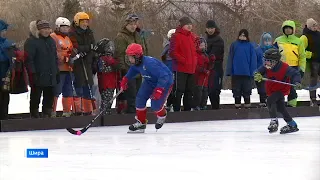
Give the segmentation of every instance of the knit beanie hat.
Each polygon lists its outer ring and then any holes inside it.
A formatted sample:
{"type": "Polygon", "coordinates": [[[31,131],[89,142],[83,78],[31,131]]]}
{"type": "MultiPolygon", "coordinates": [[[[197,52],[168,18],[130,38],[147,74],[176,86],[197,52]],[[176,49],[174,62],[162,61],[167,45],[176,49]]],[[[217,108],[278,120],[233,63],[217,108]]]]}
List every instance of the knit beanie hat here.
{"type": "Polygon", "coordinates": [[[315,25],[317,25],[317,22],[312,18],[307,19],[307,23],[306,21],[307,28],[310,28],[314,26],[315,25]]]}
{"type": "Polygon", "coordinates": [[[8,25],[5,21],[0,19],[0,31],[7,30],[8,29],[8,25]]]}
{"type": "Polygon", "coordinates": [[[206,23],[206,28],[217,28],[217,26],[214,20],[208,20],[206,23]]]}
{"type": "Polygon", "coordinates": [[[180,22],[180,26],[183,27],[183,26],[188,24],[192,24],[192,22],[189,17],[183,17],[178,21],[180,22]]]}
{"type": "Polygon", "coordinates": [[[39,30],[47,28],[50,28],[50,25],[48,21],[44,20],[38,20],[36,23],[37,29],[39,30]]]}

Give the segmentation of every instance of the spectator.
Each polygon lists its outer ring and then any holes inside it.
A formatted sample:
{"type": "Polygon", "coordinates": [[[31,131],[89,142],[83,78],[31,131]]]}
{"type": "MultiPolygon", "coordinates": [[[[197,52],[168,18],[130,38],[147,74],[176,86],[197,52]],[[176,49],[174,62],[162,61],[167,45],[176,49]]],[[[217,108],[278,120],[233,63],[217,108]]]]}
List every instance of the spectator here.
{"type": "MultiPolygon", "coordinates": [[[[55,31],[50,36],[55,40],[56,44],[58,57],[59,61],[58,63],[60,72],[60,82],[55,88],[55,94],[53,106],[53,110],[52,117],[56,117],[56,112],[57,102],[60,95],[62,92],[62,102],[63,112],[62,117],[70,117],[72,113],[70,108],[74,105],[73,98],[73,87],[72,81],[74,81],[74,76],[72,72],[72,65],[70,59],[73,47],[72,43],[68,36],[69,31],[71,23],[68,19],[63,17],[57,18],[55,23],[56,27],[55,31]]],[[[74,106],[73,109],[74,111],[74,106]]]]}
{"type": "MultiPolygon", "coordinates": [[[[120,71],[121,76],[123,76],[127,73],[130,66],[126,59],[125,52],[129,44],[134,43],[140,44],[143,48],[144,54],[147,54],[145,44],[142,39],[140,35],[137,31],[138,25],[138,20],[139,20],[138,16],[134,14],[130,14],[126,19],[124,25],[120,31],[115,39],[115,56],[114,54],[115,59],[119,61],[120,71]]],[[[137,77],[130,80],[128,84],[129,87],[127,91],[118,96],[117,101],[117,112],[120,113],[136,113],[135,103],[135,99],[136,95],[141,83],[142,79],[140,75],[137,75],[137,77]]]]}
{"type": "Polygon", "coordinates": [[[239,33],[238,39],[231,44],[228,59],[226,71],[226,76],[231,76],[233,96],[235,100],[235,108],[241,108],[241,97],[243,97],[245,102],[244,107],[249,108],[251,107],[251,103],[250,96],[252,92],[252,83],[254,72],[257,68],[257,58],[255,50],[249,38],[249,34],[246,29],[242,29],[239,33]]]}
{"type": "MultiPolygon", "coordinates": [[[[269,49],[274,48],[273,44],[272,46],[273,39],[270,33],[264,32],[261,36],[259,45],[256,47],[257,61],[257,66],[258,68],[262,66],[263,66],[263,56],[265,51],[269,49]]],[[[265,81],[261,81],[259,82],[255,81],[255,82],[258,92],[260,98],[260,102],[259,106],[262,107],[266,107],[266,99],[267,97],[265,87],[265,81]]]]}
{"type": "Polygon", "coordinates": [[[96,51],[97,52],[99,57],[98,64],[98,74],[97,72],[98,82],[99,92],[101,95],[101,104],[100,111],[103,111],[102,115],[110,115],[111,113],[111,109],[112,103],[110,103],[110,101],[113,97],[114,91],[116,89],[117,83],[117,78],[119,75],[117,72],[118,66],[117,61],[113,58],[114,52],[114,42],[106,38],[104,38],[98,42],[98,47],[96,51]]]}
{"type": "Polygon", "coordinates": [[[30,101],[30,114],[31,118],[40,118],[38,110],[42,93],[43,93],[42,110],[43,117],[51,117],[53,101],[54,99],[54,87],[59,83],[60,79],[58,65],[58,59],[56,45],[54,39],[50,36],[51,30],[50,26],[48,21],[44,20],[39,20],[30,22],[30,30],[31,34],[24,44],[24,48],[27,54],[27,58],[26,61],[28,70],[29,80],[31,88],[30,101]]]}
{"type": "Polygon", "coordinates": [[[197,66],[195,75],[196,85],[193,98],[194,105],[194,109],[197,110],[202,110],[206,109],[207,102],[208,96],[208,78],[210,71],[211,67],[209,65],[209,58],[207,54],[206,53],[207,48],[206,50],[207,45],[205,39],[203,38],[199,38],[199,44],[197,50],[197,66]]]}
{"type": "MultiPolygon", "coordinates": [[[[279,48],[281,53],[283,57],[282,56],[283,61],[300,72],[301,73],[301,77],[303,77],[305,71],[306,65],[306,58],[305,49],[302,40],[295,36],[295,31],[296,29],[295,22],[290,20],[288,20],[283,23],[282,28],[283,35],[277,38],[276,38],[274,43],[275,47],[279,48]]],[[[289,95],[288,96],[288,106],[296,107],[297,105],[297,95],[296,90],[292,87],[289,95]]]]}
{"type": "Polygon", "coordinates": [[[183,17],[179,20],[180,24],[176,29],[176,31],[173,35],[170,41],[170,55],[174,61],[173,71],[175,71],[175,83],[174,88],[175,98],[173,106],[175,112],[180,111],[181,105],[181,101],[182,95],[184,95],[183,102],[184,107],[184,111],[190,111],[192,107],[193,103],[192,102],[193,92],[195,85],[195,80],[194,75],[197,63],[197,55],[196,50],[195,35],[191,32],[192,28],[192,24],[191,20],[187,17],[183,17]]]}
{"type": "MultiPolygon", "coordinates": [[[[170,44],[170,40],[172,36],[175,32],[176,30],[174,29],[172,29],[168,31],[167,35],[168,41],[165,45],[164,49],[161,55],[161,59],[172,72],[172,63],[173,63],[172,59],[169,54],[170,44]]],[[[166,105],[169,110],[169,112],[173,112],[174,111],[173,108],[174,95],[173,92],[171,92],[167,100],[167,104],[166,105]]]]}
{"type": "Polygon", "coordinates": [[[8,109],[10,98],[9,93],[17,94],[27,92],[27,85],[24,80],[25,70],[23,63],[24,57],[22,52],[18,50],[14,43],[6,38],[7,29],[9,25],[4,21],[0,19],[0,120],[4,120],[8,119],[8,109]],[[17,74],[13,72],[19,71],[17,74]]]}
{"type": "Polygon", "coordinates": [[[213,62],[213,69],[210,70],[209,81],[209,96],[212,108],[213,109],[220,109],[220,95],[222,87],[223,74],[223,70],[224,48],[224,42],[220,35],[220,30],[219,28],[213,20],[208,20],[206,24],[206,30],[207,52],[208,56],[209,54],[209,59],[212,64],[213,62]]]}
{"type": "MultiPolygon", "coordinates": [[[[317,29],[318,24],[314,19],[310,18],[307,21],[305,28],[303,30],[303,35],[299,38],[303,41],[306,51],[306,55],[307,61],[311,71],[310,84],[310,86],[314,86],[317,84],[319,75],[320,75],[320,33],[317,29]]],[[[311,101],[310,102],[310,106],[317,106],[316,95],[316,91],[310,91],[310,97],[311,101]]]]}
{"type": "Polygon", "coordinates": [[[74,99],[75,103],[75,107],[76,115],[82,115],[86,116],[91,115],[95,109],[94,108],[95,104],[93,96],[92,87],[94,83],[93,80],[93,69],[92,69],[94,62],[95,57],[94,55],[93,48],[95,44],[95,41],[93,33],[89,26],[89,22],[90,18],[88,14],[84,12],[79,12],[74,16],[74,20],[71,26],[70,32],[69,36],[74,48],[74,50],[77,54],[81,54],[80,58],[74,61],[73,68],[75,79],[75,84],[77,97],[74,99]]]}

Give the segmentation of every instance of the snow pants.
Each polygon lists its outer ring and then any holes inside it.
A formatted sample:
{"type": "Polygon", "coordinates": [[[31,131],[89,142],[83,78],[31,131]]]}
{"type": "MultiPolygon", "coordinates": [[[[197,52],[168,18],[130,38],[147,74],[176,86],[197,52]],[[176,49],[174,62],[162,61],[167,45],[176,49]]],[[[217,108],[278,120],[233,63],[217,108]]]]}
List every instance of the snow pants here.
{"type": "Polygon", "coordinates": [[[62,92],[62,96],[65,97],[72,97],[73,95],[72,81],[74,81],[74,76],[71,72],[71,74],[68,72],[60,72],[60,82],[55,88],[55,96],[58,97],[62,92]]]}
{"type": "MultiPolygon", "coordinates": [[[[310,86],[314,86],[317,85],[318,79],[319,79],[320,71],[320,63],[318,62],[311,62],[310,64],[311,66],[310,71],[311,69],[310,74],[311,72],[310,79],[310,86]]],[[[313,101],[317,100],[316,99],[316,91],[310,91],[310,99],[313,101]]]]}
{"type": "Polygon", "coordinates": [[[282,92],[274,92],[274,93],[270,95],[267,99],[267,105],[269,112],[269,114],[272,119],[276,119],[277,117],[277,112],[279,112],[282,114],[283,118],[286,122],[288,122],[292,121],[292,118],[288,112],[285,105],[285,101],[284,96],[282,92]]]}

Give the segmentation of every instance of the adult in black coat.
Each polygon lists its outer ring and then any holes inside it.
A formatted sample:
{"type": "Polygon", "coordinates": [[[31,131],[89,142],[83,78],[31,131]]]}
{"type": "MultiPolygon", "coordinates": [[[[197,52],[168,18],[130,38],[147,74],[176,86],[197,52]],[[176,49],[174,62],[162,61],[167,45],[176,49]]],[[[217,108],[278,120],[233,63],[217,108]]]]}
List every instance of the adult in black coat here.
{"type": "Polygon", "coordinates": [[[59,74],[58,63],[58,59],[55,41],[50,35],[51,31],[50,26],[48,22],[44,20],[40,20],[36,21],[32,21],[30,24],[30,36],[26,41],[24,45],[24,49],[26,53],[26,62],[28,71],[29,79],[29,83],[31,88],[30,103],[30,114],[32,118],[39,118],[39,114],[38,110],[42,93],[43,93],[42,110],[43,117],[51,117],[53,101],[54,97],[54,87],[58,84],[60,79],[59,74]]]}
{"type": "Polygon", "coordinates": [[[84,12],[79,12],[74,16],[74,20],[71,27],[69,36],[74,48],[74,52],[83,54],[82,56],[74,62],[73,66],[73,70],[75,77],[75,84],[77,96],[75,99],[76,109],[76,115],[91,115],[94,110],[92,103],[93,97],[91,97],[92,93],[92,87],[94,83],[93,80],[93,75],[96,70],[97,65],[96,64],[95,54],[93,48],[95,45],[95,41],[93,33],[89,26],[89,18],[90,18],[88,14],[84,12]],[[88,79],[86,79],[86,73],[88,79]]]}
{"type": "Polygon", "coordinates": [[[212,109],[219,109],[220,107],[220,95],[222,87],[223,74],[223,69],[224,47],[224,42],[222,38],[220,36],[220,31],[218,27],[215,22],[216,21],[210,20],[208,20],[206,24],[206,30],[207,52],[208,56],[209,54],[209,58],[211,65],[211,67],[213,67],[210,72],[208,84],[209,90],[209,96],[211,103],[212,109]]]}

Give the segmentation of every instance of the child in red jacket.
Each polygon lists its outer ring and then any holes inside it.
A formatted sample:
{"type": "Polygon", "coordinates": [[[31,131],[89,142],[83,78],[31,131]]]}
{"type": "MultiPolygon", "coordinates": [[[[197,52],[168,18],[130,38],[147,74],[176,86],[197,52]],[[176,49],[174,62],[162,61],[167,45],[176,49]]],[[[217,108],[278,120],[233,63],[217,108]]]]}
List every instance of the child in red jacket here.
{"type": "Polygon", "coordinates": [[[99,54],[98,67],[98,83],[99,91],[101,96],[101,100],[100,111],[104,111],[105,112],[101,114],[103,115],[110,115],[111,113],[111,109],[112,103],[109,102],[113,97],[114,92],[117,86],[117,79],[119,75],[117,71],[117,61],[113,58],[114,50],[114,46],[113,42],[108,39],[104,38],[104,39],[100,40],[97,45],[98,49],[95,51],[99,54]]]}
{"type": "Polygon", "coordinates": [[[207,54],[206,53],[206,48],[207,44],[205,39],[201,37],[201,38],[198,39],[197,58],[197,64],[196,68],[195,77],[196,85],[193,98],[194,106],[194,110],[200,110],[205,109],[206,105],[207,105],[208,93],[208,78],[210,71],[209,58],[207,54]]]}

